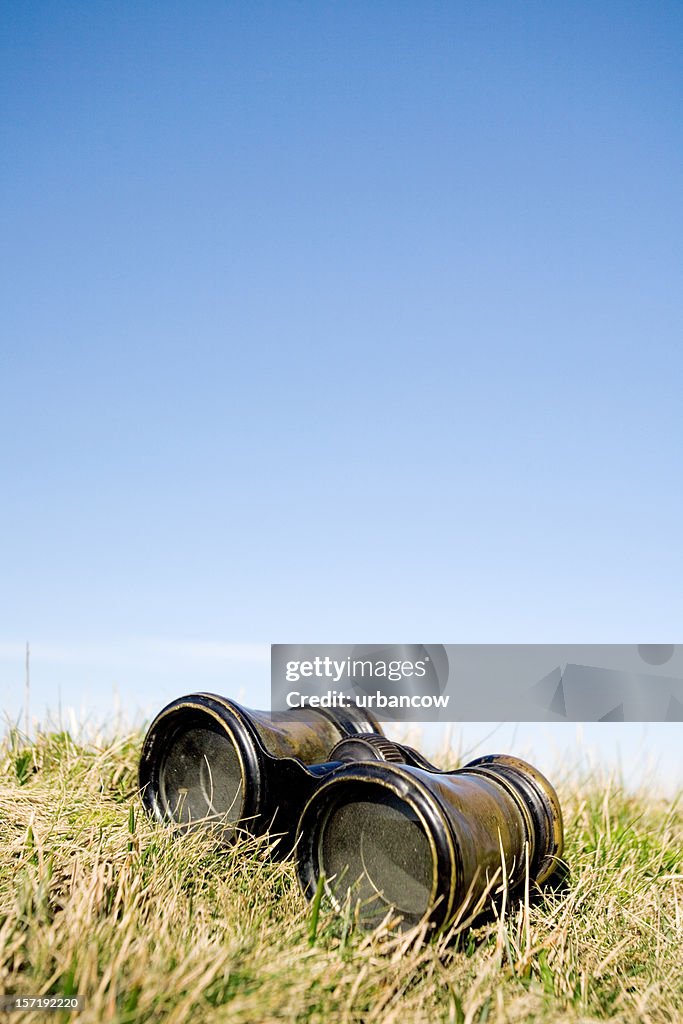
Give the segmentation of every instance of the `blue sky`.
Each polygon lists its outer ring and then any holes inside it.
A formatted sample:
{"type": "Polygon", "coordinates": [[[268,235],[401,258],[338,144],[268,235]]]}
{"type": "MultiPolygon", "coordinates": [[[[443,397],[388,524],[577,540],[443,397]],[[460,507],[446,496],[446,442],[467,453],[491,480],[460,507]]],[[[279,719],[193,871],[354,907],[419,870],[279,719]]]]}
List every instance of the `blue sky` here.
{"type": "Polygon", "coordinates": [[[32,642],[34,703],[108,709],[116,686],[123,703],[152,709],[176,692],[211,685],[258,703],[268,694],[263,645],[271,641],[669,642],[681,633],[682,440],[683,10],[678,3],[277,3],[44,3],[4,5],[0,43],[2,273],[0,405],[0,703],[14,713],[22,706],[23,644],[32,642]]]}

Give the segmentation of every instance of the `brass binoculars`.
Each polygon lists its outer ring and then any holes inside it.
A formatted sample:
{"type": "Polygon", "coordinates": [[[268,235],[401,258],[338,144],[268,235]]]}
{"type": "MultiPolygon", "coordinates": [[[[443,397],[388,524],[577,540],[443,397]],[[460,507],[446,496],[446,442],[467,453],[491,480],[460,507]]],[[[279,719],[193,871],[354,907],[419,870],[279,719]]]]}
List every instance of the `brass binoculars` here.
{"type": "Polygon", "coordinates": [[[501,889],[513,894],[526,883],[543,884],[557,868],[563,851],[562,813],[557,795],[547,779],[531,765],[510,755],[488,755],[454,771],[442,772],[412,748],[388,741],[371,715],[360,709],[320,709],[273,714],[245,709],[233,701],[211,694],[195,694],[172,701],[152,722],[142,748],[139,778],[143,806],[159,821],[174,823],[182,829],[203,827],[215,830],[222,841],[231,842],[239,831],[273,837],[275,856],[295,855],[300,887],[309,900],[321,886],[339,911],[351,900],[361,925],[373,928],[388,917],[402,929],[425,922],[438,930],[481,909],[482,902],[501,889]]]}

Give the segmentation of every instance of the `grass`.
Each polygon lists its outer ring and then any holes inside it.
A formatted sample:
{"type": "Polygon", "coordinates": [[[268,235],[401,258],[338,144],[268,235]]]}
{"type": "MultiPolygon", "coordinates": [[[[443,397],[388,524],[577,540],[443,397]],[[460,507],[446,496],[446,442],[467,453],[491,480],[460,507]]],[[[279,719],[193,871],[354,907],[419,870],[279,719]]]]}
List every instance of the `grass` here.
{"type": "MultiPolygon", "coordinates": [[[[67,733],[39,735],[32,744],[12,730],[0,746],[0,993],[85,995],[88,1007],[76,1018],[83,1022],[195,1021],[252,1024],[263,1021],[350,1022],[497,1024],[527,1021],[570,1022],[614,1021],[651,1024],[683,1020],[683,834],[681,808],[643,792],[629,795],[613,781],[598,778],[559,787],[565,815],[569,877],[564,888],[512,906],[507,916],[425,944],[416,936],[358,932],[351,915],[339,918],[326,905],[306,906],[298,890],[291,864],[271,861],[264,842],[244,842],[224,851],[200,833],[177,838],[145,819],[136,794],[136,765],[141,735],[125,736],[111,743],[80,745],[67,733]]],[[[8,1021],[37,1020],[40,1014],[14,1011],[8,1021]]],[[[47,1018],[56,1022],[70,1018],[58,1012],[47,1018]]]]}

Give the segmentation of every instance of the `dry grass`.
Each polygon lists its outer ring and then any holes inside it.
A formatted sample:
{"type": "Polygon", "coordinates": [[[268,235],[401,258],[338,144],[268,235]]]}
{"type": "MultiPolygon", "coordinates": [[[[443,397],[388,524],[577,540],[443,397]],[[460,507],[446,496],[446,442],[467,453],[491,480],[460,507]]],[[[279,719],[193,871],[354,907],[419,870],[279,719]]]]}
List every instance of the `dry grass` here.
{"type": "MultiPolygon", "coordinates": [[[[508,916],[423,945],[410,935],[365,934],[324,908],[311,940],[311,911],[298,892],[291,865],[272,863],[263,843],[241,844],[226,852],[199,834],[176,839],[142,816],[135,789],[139,734],[98,748],[78,746],[67,734],[41,736],[28,746],[15,731],[0,746],[0,993],[84,994],[88,1004],[79,1021],[258,1022],[461,1022],[576,1021],[669,1022],[683,1019],[683,829],[680,809],[642,793],[634,797],[595,779],[560,791],[566,814],[568,882],[562,891],[547,891],[539,901],[513,906],[508,916]]],[[[39,1018],[16,1011],[12,1022],[39,1018]]]]}

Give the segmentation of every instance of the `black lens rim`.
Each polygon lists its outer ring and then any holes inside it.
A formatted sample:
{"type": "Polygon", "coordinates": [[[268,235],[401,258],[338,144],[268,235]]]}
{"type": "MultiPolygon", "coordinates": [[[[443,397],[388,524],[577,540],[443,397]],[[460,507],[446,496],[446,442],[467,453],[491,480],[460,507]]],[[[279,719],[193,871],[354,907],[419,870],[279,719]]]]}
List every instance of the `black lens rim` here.
{"type": "Polygon", "coordinates": [[[258,813],[262,799],[263,785],[263,754],[247,718],[239,706],[223,698],[207,694],[192,694],[173,701],[163,709],[152,722],[144,741],[139,764],[139,785],[143,807],[159,822],[181,825],[165,806],[162,777],[166,752],[179,735],[196,726],[203,718],[208,719],[211,730],[224,734],[236,751],[242,774],[242,789],[243,803],[239,821],[253,817],[258,813]]]}
{"type": "MultiPolygon", "coordinates": [[[[426,922],[434,929],[439,929],[449,921],[462,875],[460,851],[445,814],[436,796],[409,766],[375,762],[340,767],[320,786],[305,806],[299,821],[296,848],[298,881],[304,894],[308,899],[313,899],[321,873],[318,855],[326,822],[335,805],[353,802],[344,796],[344,790],[351,794],[368,785],[390,793],[408,806],[418,816],[432,853],[432,883],[428,906],[419,924],[426,922]]],[[[341,903],[329,885],[325,883],[325,891],[338,912],[341,908],[341,903]]]]}

